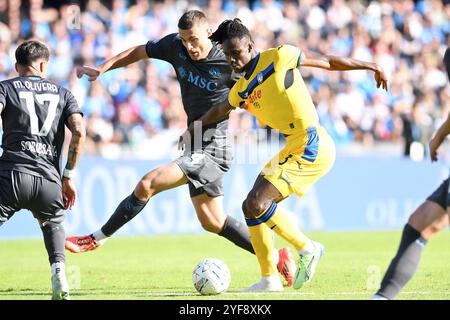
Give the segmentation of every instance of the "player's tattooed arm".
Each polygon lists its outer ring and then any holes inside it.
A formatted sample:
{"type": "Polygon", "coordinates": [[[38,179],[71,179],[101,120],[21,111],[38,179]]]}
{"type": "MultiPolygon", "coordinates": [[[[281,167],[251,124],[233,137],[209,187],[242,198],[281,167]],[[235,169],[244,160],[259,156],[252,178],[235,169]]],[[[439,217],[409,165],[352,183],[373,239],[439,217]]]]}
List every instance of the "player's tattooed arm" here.
{"type": "Polygon", "coordinates": [[[72,137],[69,146],[67,161],[65,168],[69,170],[73,170],[76,166],[79,161],[84,145],[86,135],[86,131],[84,122],[82,117],[80,113],[75,113],[70,115],[67,121],[67,125],[72,134],[72,137]]]}
{"type": "MultiPolygon", "coordinates": [[[[86,133],[84,122],[82,116],[78,113],[74,113],[68,117],[67,122],[67,126],[72,133],[72,137],[69,146],[67,161],[65,169],[69,170],[74,170],[80,158],[84,145],[86,133]]],[[[71,209],[74,205],[77,197],[77,193],[75,185],[69,174],[69,176],[62,177],[62,192],[64,204],[65,209],[71,209]]]]}
{"type": "Polygon", "coordinates": [[[374,72],[374,77],[378,87],[387,90],[387,78],[385,73],[382,67],[376,63],[368,62],[346,57],[342,57],[331,55],[321,55],[309,52],[307,53],[303,51],[301,59],[300,66],[321,68],[326,70],[333,71],[363,70],[368,70],[374,72]]]}

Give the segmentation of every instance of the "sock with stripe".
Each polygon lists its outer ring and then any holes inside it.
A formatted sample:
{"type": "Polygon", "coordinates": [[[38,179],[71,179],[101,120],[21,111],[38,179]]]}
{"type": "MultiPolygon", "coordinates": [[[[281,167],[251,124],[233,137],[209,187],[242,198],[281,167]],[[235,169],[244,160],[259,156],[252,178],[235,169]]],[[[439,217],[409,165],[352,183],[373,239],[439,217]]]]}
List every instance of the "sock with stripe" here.
{"type": "MultiPolygon", "coordinates": [[[[250,239],[259,263],[261,271],[261,276],[266,277],[273,276],[277,274],[277,270],[276,265],[274,259],[274,254],[273,249],[274,243],[273,234],[269,227],[257,217],[258,218],[252,219],[245,219],[249,230],[250,235],[250,239]]],[[[259,216],[260,217],[267,213],[267,209],[264,213],[259,216]]]]}
{"type": "Polygon", "coordinates": [[[415,274],[420,261],[423,249],[427,242],[427,240],[422,237],[420,233],[407,223],[403,230],[401,242],[397,254],[391,262],[381,283],[381,286],[376,295],[389,299],[394,299],[415,274]]]}
{"type": "Polygon", "coordinates": [[[64,228],[62,224],[48,221],[45,221],[41,226],[41,228],[43,235],[45,247],[48,253],[49,261],[51,265],[58,262],[65,263],[65,250],[64,246],[65,238],[65,233],[64,228]]]}
{"type": "Polygon", "coordinates": [[[274,201],[266,212],[272,212],[272,214],[264,218],[266,225],[271,229],[277,234],[293,245],[298,252],[303,254],[306,253],[312,253],[314,249],[314,246],[311,240],[299,230],[295,226],[292,220],[287,212],[279,207],[274,201]]]}
{"type": "Polygon", "coordinates": [[[227,216],[223,229],[218,235],[222,236],[241,248],[253,254],[255,253],[251,242],[248,229],[244,223],[231,217],[232,216],[227,216]]]}

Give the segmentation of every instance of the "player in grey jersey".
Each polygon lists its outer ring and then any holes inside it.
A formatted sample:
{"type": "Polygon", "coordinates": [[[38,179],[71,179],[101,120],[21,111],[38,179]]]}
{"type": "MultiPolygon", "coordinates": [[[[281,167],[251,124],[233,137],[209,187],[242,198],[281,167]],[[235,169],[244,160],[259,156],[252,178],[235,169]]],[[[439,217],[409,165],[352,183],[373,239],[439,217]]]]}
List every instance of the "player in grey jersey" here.
{"type": "Polygon", "coordinates": [[[72,179],[75,167],[79,160],[85,137],[85,130],[81,112],[73,95],[66,89],[56,85],[45,79],[49,57],[49,49],[38,41],[26,41],[16,49],[16,67],[19,77],[0,82],[0,110],[3,127],[2,145],[3,153],[0,158],[0,226],[8,220],[20,209],[29,209],[38,221],[43,233],[44,241],[51,266],[53,299],[69,300],[69,289],[65,273],[64,229],[61,224],[64,218],[64,209],[71,209],[76,199],[76,190],[72,179]],[[69,147],[67,163],[61,174],[60,162],[65,134],[65,125],[73,132],[69,147]]]}
{"type": "MultiPolygon", "coordinates": [[[[116,231],[138,214],[152,197],[160,192],[188,184],[192,202],[201,225],[205,230],[222,236],[244,249],[254,254],[248,231],[244,223],[224,214],[222,202],[223,192],[222,177],[229,170],[231,159],[231,151],[227,139],[228,117],[208,128],[203,135],[184,135],[185,154],[174,161],[148,172],[138,183],[133,193],[121,202],[111,217],[101,229],[90,235],[70,237],[66,239],[66,248],[74,253],[94,250],[116,231]]],[[[230,88],[238,78],[232,72],[220,46],[210,40],[212,31],[204,14],[196,10],[186,12],[178,22],[179,33],[168,35],[158,41],[150,41],[146,44],[131,48],[113,57],[97,67],[78,67],[77,72],[78,78],[86,74],[91,82],[105,72],[125,66],[143,59],[152,58],[164,60],[173,65],[180,85],[183,105],[188,117],[188,127],[194,128],[194,122],[214,106],[226,102],[230,88]]],[[[279,270],[290,286],[295,272],[295,263],[289,249],[283,248],[274,256],[279,270]]]]}
{"type": "MultiPolygon", "coordinates": [[[[407,223],[404,227],[399,247],[395,256],[392,260],[384,276],[379,289],[372,298],[374,300],[390,300],[394,299],[413,277],[415,274],[421,259],[423,249],[429,240],[448,227],[450,223],[449,209],[450,207],[450,178],[446,178],[442,183],[413,213],[409,218],[407,223]]],[[[437,152],[439,147],[450,133],[450,112],[447,119],[439,128],[429,143],[431,161],[437,161],[437,152]]],[[[447,48],[444,57],[444,64],[450,80],[450,48],[447,48]]]]}

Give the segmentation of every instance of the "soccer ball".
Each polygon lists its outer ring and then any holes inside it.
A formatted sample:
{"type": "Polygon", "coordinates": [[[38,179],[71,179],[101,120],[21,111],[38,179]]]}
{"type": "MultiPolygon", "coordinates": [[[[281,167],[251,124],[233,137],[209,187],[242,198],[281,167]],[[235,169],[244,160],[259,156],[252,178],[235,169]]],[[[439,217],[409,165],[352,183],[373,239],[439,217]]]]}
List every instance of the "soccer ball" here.
{"type": "Polygon", "coordinates": [[[197,291],[203,295],[214,295],[219,294],[227,290],[230,284],[231,278],[229,269],[225,263],[217,259],[211,258],[207,258],[202,261],[196,265],[193,271],[192,276],[193,284],[197,291]]]}

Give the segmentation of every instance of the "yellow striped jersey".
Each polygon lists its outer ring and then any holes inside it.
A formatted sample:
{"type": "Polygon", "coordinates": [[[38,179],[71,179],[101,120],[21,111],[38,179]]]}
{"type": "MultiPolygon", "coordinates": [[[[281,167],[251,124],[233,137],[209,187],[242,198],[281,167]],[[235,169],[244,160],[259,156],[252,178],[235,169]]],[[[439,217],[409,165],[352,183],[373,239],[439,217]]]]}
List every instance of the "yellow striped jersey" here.
{"type": "Polygon", "coordinates": [[[302,50],[290,45],[282,45],[278,47],[266,50],[257,54],[253,61],[250,71],[235,84],[229,94],[229,103],[233,108],[241,107],[252,113],[260,122],[278,130],[282,133],[288,135],[303,133],[307,136],[307,128],[319,126],[319,119],[314,104],[301,75],[297,68],[302,58],[302,50]]]}

